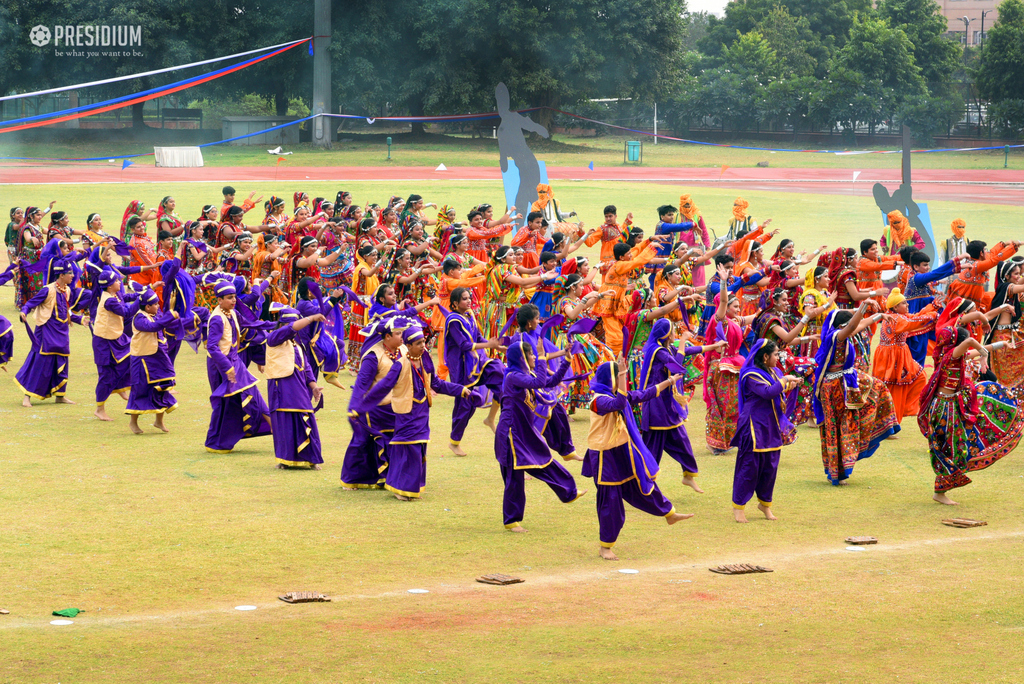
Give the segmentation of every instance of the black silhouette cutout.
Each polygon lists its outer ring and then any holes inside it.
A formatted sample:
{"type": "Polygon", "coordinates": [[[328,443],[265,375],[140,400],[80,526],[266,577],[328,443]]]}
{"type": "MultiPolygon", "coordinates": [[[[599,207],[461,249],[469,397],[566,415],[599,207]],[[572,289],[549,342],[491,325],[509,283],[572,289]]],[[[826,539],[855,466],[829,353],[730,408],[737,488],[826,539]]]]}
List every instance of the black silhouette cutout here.
{"type": "Polygon", "coordinates": [[[549,138],[549,133],[545,127],[522,115],[509,109],[510,103],[508,90],[504,83],[499,83],[495,90],[498,111],[501,121],[497,129],[501,172],[507,172],[509,157],[514,160],[519,173],[519,185],[516,196],[515,205],[524,217],[529,213],[529,209],[538,198],[537,187],[541,182],[540,169],[537,159],[529,148],[523,131],[534,132],[545,138],[549,138]]]}

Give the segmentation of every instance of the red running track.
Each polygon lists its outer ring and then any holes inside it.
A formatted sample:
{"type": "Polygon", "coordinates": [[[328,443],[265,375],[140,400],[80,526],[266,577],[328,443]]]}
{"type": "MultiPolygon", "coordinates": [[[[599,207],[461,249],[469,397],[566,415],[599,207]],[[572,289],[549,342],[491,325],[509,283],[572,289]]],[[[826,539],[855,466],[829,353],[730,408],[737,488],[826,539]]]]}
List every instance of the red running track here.
{"type": "MultiPolygon", "coordinates": [[[[140,162],[122,171],[119,164],[100,163],[57,165],[34,165],[27,163],[0,167],[0,184],[118,183],[213,182],[219,183],[321,181],[339,182],[352,181],[501,181],[498,167],[453,167],[444,172],[428,167],[373,166],[369,167],[296,167],[292,166],[172,168],[158,168],[140,162]]],[[[870,196],[873,184],[879,181],[892,191],[900,184],[899,169],[863,169],[855,182],[850,169],[766,168],[728,169],[723,175],[719,168],[641,167],[564,167],[550,166],[548,170],[549,178],[556,181],[606,181],[643,182],[750,190],[862,196],[870,196]]],[[[923,169],[914,172],[915,198],[1015,205],[1024,204],[1024,170],[975,170],[923,169]]]]}

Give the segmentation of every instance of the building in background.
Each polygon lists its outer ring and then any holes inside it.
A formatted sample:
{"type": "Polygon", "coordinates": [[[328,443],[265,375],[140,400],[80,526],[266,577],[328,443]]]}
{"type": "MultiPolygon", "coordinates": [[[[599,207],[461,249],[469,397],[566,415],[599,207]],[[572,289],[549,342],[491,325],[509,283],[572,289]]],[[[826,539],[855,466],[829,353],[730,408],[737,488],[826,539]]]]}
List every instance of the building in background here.
{"type": "Polygon", "coordinates": [[[983,41],[983,30],[986,34],[998,17],[997,7],[1002,0],[938,0],[942,14],[947,18],[949,35],[954,38],[959,39],[961,43],[970,46],[980,45],[983,41]],[[968,21],[964,21],[965,16],[968,21]]]}

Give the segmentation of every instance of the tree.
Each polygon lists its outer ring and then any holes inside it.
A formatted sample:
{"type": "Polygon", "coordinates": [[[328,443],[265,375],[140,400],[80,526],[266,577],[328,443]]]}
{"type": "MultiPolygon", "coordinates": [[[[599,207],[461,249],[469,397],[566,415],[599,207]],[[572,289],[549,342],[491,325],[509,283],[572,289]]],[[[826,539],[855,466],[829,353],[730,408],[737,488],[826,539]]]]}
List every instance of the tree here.
{"type": "MultiPolygon", "coordinates": [[[[6,4],[7,23],[0,30],[0,36],[13,36],[2,48],[7,69],[0,71],[0,87],[5,91],[39,89],[148,71],[221,55],[254,46],[246,22],[236,10],[237,3],[224,4],[185,0],[164,0],[159,3],[128,0],[82,0],[58,3],[42,0],[24,0],[6,4]],[[128,47],[128,55],[109,56],[103,52],[125,52],[121,46],[87,48],[58,46],[53,43],[37,48],[28,39],[28,31],[38,23],[45,26],[84,25],[141,26],[141,45],[128,47]],[[56,53],[83,52],[87,50],[99,52],[97,56],[88,58],[56,53]]],[[[89,92],[105,98],[127,95],[159,86],[185,75],[176,73],[169,76],[165,75],[128,80],[93,89],[89,92]]],[[[143,127],[143,102],[132,106],[133,126],[143,127]]]]}
{"type": "Polygon", "coordinates": [[[684,18],[686,25],[685,31],[682,43],[682,50],[685,52],[697,52],[701,43],[707,34],[712,15],[708,12],[698,11],[699,12],[687,13],[684,18]]]}
{"type": "Polygon", "coordinates": [[[793,17],[784,5],[777,4],[755,25],[755,30],[761,34],[776,54],[780,69],[785,76],[808,76],[814,74],[818,63],[824,64],[829,57],[829,53],[810,29],[808,20],[804,17],[793,17]]]}
{"type": "Polygon", "coordinates": [[[830,61],[828,67],[829,78],[817,89],[811,111],[818,120],[827,125],[839,122],[853,130],[859,122],[874,123],[894,116],[906,101],[927,95],[924,81],[914,60],[909,39],[901,29],[889,27],[886,21],[878,19],[855,20],[846,44],[830,61]]]}
{"type": "Polygon", "coordinates": [[[963,55],[961,44],[945,36],[948,29],[947,20],[941,13],[941,7],[933,0],[881,0],[878,6],[879,16],[888,19],[891,27],[903,30],[910,42],[915,62],[921,69],[921,73],[933,95],[947,94],[954,74],[960,66],[963,55]]]}
{"type": "Polygon", "coordinates": [[[1024,0],[1004,0],[999,7],[999,18],[989,32],[981,56],[977,77],[977,83],[981,96],[993,102],[1020,98],[1024,81],[1024,0]]]}
{"type": "Polygon", "coordinates": [[[872,0],[787,0],[784,4],[776,0],[730,0],[725,9],[725,16],[720,19],[711,17],[706,38],[700,45],[705,54],[714,57],[719,55],[723,47],[735,41],[737,36],[757,29],[779,5],[794,17],[806,19],[810,37],[814,37],[824,51],[815,58],[823,64],[825,59],[845,44],[856,17],[869,17],[872,12],[872,0]]]}
{"type": "Polygon", "coordinates": [[[980,96],[989,100],[992,117],[1003,131],[1016,137],[1024,130],[1024,99],[1021,88],[1024,77],[1024,0],[1004,0],[999,7],[999,17],[986,38],[977,73],[977,85],[980,96]]]}
{"type": "MultiPolygon", "coordinates": [[[[681,74],[681,51],[685,6],[682,0],[576,0],[572,2],[538,3],[531,0],[390,0],[336,0],[334,16],[346,16],[360,31],[334,36],[335,83],[343,97],[354,105],[375,109],[387,104],[414,115],[493,107],[494,86],[505,81],[514,102],[538,106],[561,107],[592,97],[630,97],[648,102],[671,95],[681,74]]],[[[549,124],[553,113],[545,110],[537,114],[542,123],[549,124]]]]}

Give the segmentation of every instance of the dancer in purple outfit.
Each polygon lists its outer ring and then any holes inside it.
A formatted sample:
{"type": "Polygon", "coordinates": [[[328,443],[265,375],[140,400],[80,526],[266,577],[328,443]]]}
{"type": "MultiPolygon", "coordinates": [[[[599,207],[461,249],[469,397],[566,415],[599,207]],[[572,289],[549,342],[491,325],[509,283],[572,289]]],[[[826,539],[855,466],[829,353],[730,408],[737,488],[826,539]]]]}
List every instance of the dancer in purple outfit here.
{"type": "Polygon", "coordinates": [[[375,405],[367,403],[365,398],[374,386],[385,378],[401,355],[402,333],[408,324],[404,318],[392,315],[385,319],[377,319],[363,330],[368,333],[361,347],[362,355],[356,380],[353,386],[348,410],[349,421],[354,432],[345,452],[341,474],[341,487],[346,490],[383,488],[388,465],[387,446],[394,432],[395,416],[391,406],[391,397],[388,393],[380,397],[375,405]]]}
{"type": "Polygon", "coordinates": [[[234,309],[236,302],[236,290],[230,281],[220,281],[215,286],[218,306],[210,313],[206,346],[209,354],[207,361],[208,378],[210,382],[212,413],[205,445],[207,451],[215,453],[230,453],[239,440],[270,434],[271,430],[268,408],[257,387],[258,381],[247,369],[239,356],[240,324],[234,309]]]}
{"type": "Polygon", "coordinates": [[[777,520],[770,508],[773,500],[773,492],[778,470],[781,447],[793,443],[796,438],[796,430],[785,415],[781,399],[782,395],[800,384],[803,379],[793,376],[779,376],[777,369],[779,361],[778,349],[773,341],[757,339],[739,373],[739,413],[738,428],[731,442],[738,450],[734,475],[732,502],[736,522],[747,523],[743,507],[756,494],[758,501],[758,508],[768,520],[777,520]]]}
{"type": "Polygon", "coordinates": [[[275,454],[280,469],[305,466],[318,471],[322,462],[321,443],[314,408],[322,397],[322,388],[317,385],[311,360],[306,357],[301,345],[294,342],[296,334],[315,322],[323,322],[326,318],[320,313],[302,318],[296,309],[287,308],[280,311],[279,318],[282,326],[265,337],[264,371],[268,379],[268,396],[275,454]]]}
{"type": "Polygon", "coordinates": [[[623,501],[642,511],[664,518],[669,526],[694,515],[680,514],[654,483],[659,471],[659,465],[642,440],[633,415],[631,404],[649,401],[683,378],[683,374],[674,374],[659,383],[641,391],[626,391],[628,380],[628,368],[620,356],[618,363],[604,362],[596,368],[590,387],[594,394],[591,404],[591,424],[588,439],[588,450],[584,460],[582,476],[593,477],[597,488],[597,509],[600,531],[600,556],[607,560],[619,560],[612,550],[626,519],[623,501]]]}
{"type": "MultiPolygon", "coordinates": [[[[0,314],[0,369],[6,371],[6,367],[10,360],[13,354],[13,343],[14,337],[12,323],[5,317],[0,314]]],[[[13,279],[17,273],[17,268],[18,264],[16,261],[9,265],[7,269],[2,273],[0,273],[0,286],[5,285],[13,279]]]]}
{"type": "MultiPolygon", "coordinates": [[[[683,467],[683,484],[692,488],[696,493],[704,493],[694,479],[698,473],[698,468],[684,423],[688,416],[687,402],[677,387],[673,386],[670,392],[659,392],[645,402],[641,414],[642,441],[660,466],[662,453],[666,452],[683,467]]],[[[638,379],[638,389],[643,390],[662,382],[674,373],[673,368],[684,369],[685,363],[681,356],[689,356],[724,348],[727,343],[723,341],[710,345],[684,347],[682,355],[677,354],[671,343],[675,335],[675,327],[669,318],[661,318],[654,323],[643,351],[643,359],[638,379]]]]}
{"type": "MultiPolygon", "coordinates": [[[[524,516],[525,506],[524,473],[528,471],[534,478],[545,482],[563,503],[572,503],[586,492],[578,492],[573,477],[552,455],[534,420],[535,390],[559,385],[569,368],[569,362],[563,361],[553,375],[537,375],[534,371],[536,360],[531,346],[523,339],[507,348],[508,363],[501,390],[501,413],[495,435],[495,452],[504,482],[503,519],[505,528],[513,532],[526,532],[521,524],[524,516]]],[[[583,460],[574,453],[565,460],[583,460]]]]}
{"type": "Polygon", "coordinates": [[[397,499],[404,501],[420,498],[426,486],[426,451],[430,438],[429,416],[433,392],[455,397],[467,397],[472,391],[462,385],[445,381],[436,377],[430,356],[425,353],[426,341],[422,326],[411,325],[403,331],[402,338],[407,350],[391,367],[385,378],[375,385],[360,401],[360,409],[375,405],[384,396],[391,395],[391,407],[395,417],[394,432],[388,446],[388,463],[385,487],[397,499]]]}
{"type": "Polygon", "coordinates": [[[117,394],[127,401],[130,387],[130,349],[131,337],[126,333],[125,326],[126,321],[130,322],[138,308],[134,302],[138,295],[122,292],[122,276],[116,271],[106,267],[96,277],[96,291],[100,293],[92,324],[92,347],[98,374],[96,390],[96,409],[94,414],[99,420],[106,421],[114,420],[105,412],[105,403],[111,394],[117,394]]]}
{"type": "Polygon", "coordinates": [[[176,409],[177,403],[172,391],[176,383],[176,374],[170,357],[165,333],[182,331],[178,312],[160,312],[159,299],[155,292],[147,287],[138,300],[138,310],[131,319],[134,330],[130,343],[131,365],[131,388],[125,413],[130,416],[130,430],[136,434],[143,434],[138,422],[139,415],[154,414],[154,427],[165,433],[169,431],[164,424],[164,415],[176,409]]]}
{"type": "Polygon", "coordinates": [[[56,403],[75,404],[66,396],[70,350],[69,326],[72,321],[81,325],[88,325],[88,316],[81,316],[71,312],[71,302],[77,299],[78,293],[70,287],[75,275],[69,262],[62,259],[56,259],[50,264],[49,273],[54,280],[37,291],[21,308],[21,320],[25,323],[31,342],[31,348],[21,368],[15,376],[16,383],[24,395],[22,406],[31,408],[31,398],[44,399],[55,397],[56,403]],[[28,318],[31,314],[36,330],[29,329],[28,318]]]}
{"type": "Polygon", "coordinates": [[[465,429],[476,410],[485,405],[488,399],[488,390],[493,396],[493,403],[484,424],[495,430],[494,420],[499,407],[505,368],[499,360],[488,357],[484,350],[501,349],[498,339],[486,340],[481,333],[472,309],[472,293],[470,289],[461,287],[453,290],[450,296],[451,312],[446,316],[444,332],[444,357],[452,382],[471,388],[473,392],[467,398],[455,397],[449,447],[456,456],[466,456],[460,445],[465,429]]]}

